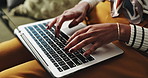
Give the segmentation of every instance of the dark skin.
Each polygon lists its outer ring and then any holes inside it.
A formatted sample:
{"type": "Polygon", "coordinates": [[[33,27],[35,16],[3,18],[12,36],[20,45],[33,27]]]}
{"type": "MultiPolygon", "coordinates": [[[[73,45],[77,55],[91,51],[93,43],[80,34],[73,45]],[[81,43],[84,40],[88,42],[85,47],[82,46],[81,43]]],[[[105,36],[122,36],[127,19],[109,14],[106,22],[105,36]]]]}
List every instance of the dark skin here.
{"type": "MultiPolygon", "coordinates": [[[[89,44],[94,44],[82,55],[88,55],[95,51],[95,50],[103,45],[107,44],[113,41],[118,40],[118,36],[119,36],[118,32],[118,28],[116,23],[106,23],[102,24],[96,24],[90,25],[84,28],[77,31],[71,36],[67,42],[68,43],[66,47],[65,45],[65,50],[67,50],[69,52],[74,52],[79,49],[84,47],[85,46],[89,44]]],[[[90,7],[88,3],[87,2],[83,2],[66,11],[62,14],[61,15],[56,17],[53,21],[48,24],[48,28],[46,29],[50,29],[52,26],[56,25],[56,34],[54,35],[58,36],[59,34],[60,29],[63,23],[68,20],[73,20],[70,24],[69,26],[70,28],[78,24],[84,20],[86,16],[87,12],[88,11],[90,7]]],[[[123,24],[119,24],[120,30],[120,36],[119,40],[124,42],[128,42],[130,37],[130,26],[128,25],[123,24]]]]}

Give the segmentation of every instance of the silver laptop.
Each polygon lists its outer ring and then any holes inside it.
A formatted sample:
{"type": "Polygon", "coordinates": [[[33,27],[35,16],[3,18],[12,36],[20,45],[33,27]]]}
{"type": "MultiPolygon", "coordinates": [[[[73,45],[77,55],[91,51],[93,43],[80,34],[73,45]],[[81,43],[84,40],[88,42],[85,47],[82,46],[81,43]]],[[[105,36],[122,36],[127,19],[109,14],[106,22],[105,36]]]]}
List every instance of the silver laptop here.
{"type": "MultiPolygon", "coordinates": [[[[96,50],[96,52],[92,52],[94,53],[86,57],[82,55],[91,45],[91,44],[73,53],[68,53],[63,50],[65,49],[63,49],[66,44],[67,39],[76,31],[79,29],[86,27],[86,25],[82,23],[79,24],[79,25],[72,28],[68,28],[68,26],[71,21],[66,21],[63,25],[62,27],[60,36],[57,38],[55,38],[54,33],[55,28],[53,25],[52,29],[48,30],[47,30],[45,25],[54,19],[49,19],[45,20],[33,23],[22,25],[15,29],[14,32],[15,34],[20,40],[27,48],[33,55],[42,65],[45,69],[55,77],[64,77],[79,70],[80,70],[95,64],[111,58],[121,54],[123,53],[123,51],[111,43],[101,47],[96,50]]],[[[9,20],[9,17],[8,18],[9,20]]]]}

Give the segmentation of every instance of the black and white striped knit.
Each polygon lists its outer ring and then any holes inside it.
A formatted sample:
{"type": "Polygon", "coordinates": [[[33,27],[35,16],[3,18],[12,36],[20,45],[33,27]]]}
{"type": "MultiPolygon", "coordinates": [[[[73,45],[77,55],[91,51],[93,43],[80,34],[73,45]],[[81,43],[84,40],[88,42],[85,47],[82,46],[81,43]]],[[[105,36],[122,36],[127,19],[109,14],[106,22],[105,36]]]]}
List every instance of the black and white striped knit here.
{"type": "Polygon", "coordinates": [[[129,42],[127,45],[142,51],[148,54],[148,29],[143,27],[138,26],[130,24],[131,28],[131,34],[129,42]]]}

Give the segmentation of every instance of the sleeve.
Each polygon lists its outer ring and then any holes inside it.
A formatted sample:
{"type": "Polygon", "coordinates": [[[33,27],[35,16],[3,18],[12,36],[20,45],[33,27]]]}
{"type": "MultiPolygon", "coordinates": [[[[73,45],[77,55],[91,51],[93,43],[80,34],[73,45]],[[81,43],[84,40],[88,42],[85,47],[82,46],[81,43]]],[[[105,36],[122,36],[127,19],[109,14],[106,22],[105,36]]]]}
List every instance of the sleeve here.
{"type": "Polygon", "coordinates": [[[105,1],[103,0],[82,0],[79,2],[88,2],[90,6],[90,9],[92,9],[95,5],[101,1],[105,1]]]}
{"type": "Polygon", "coordinates": [[[131,34],[130,39],[128,44],[127,42],[127,45],[132,47],[145,53],[146,53],[147,56],[148,54],[148,29],[146,28],[134,25],[131,24],[130,27],[131,25],[131,34]]]}

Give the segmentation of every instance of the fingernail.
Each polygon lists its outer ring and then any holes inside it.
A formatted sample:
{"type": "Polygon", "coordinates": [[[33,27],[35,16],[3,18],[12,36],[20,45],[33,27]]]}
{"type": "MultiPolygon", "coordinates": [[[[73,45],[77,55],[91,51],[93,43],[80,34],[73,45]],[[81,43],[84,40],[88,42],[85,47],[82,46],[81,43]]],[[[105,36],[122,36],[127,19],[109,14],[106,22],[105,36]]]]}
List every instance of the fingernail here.
{"type": "Polygon", "coordinates": [[[72,53],[76,50],[73,49],[70,49],[69,52],[72,53]]]}
{"type": "Polygon", "coordinates": [[[45,28],[48,30],[49,28],[50,27],[45,28]]]}
{"type": "Polygon", "coordinates": [[[88,56],[89,54],[84,52],[83,54],[84,56],[88,56]]]}
{"type": "Polygon", "coordinates": [[[66,44],[70,43],[68,42],[70,41],[66,41],[66,44]]]}
{"type": "Polygon", "coordinates": [[[68,52],[68,48],[65,48],[64,46],[64,51],[68,52]]]}
{"type": "Polygon", "coordinates": [[[54,25],[55,26],[57,26],[56,22],[54,25]]]}

